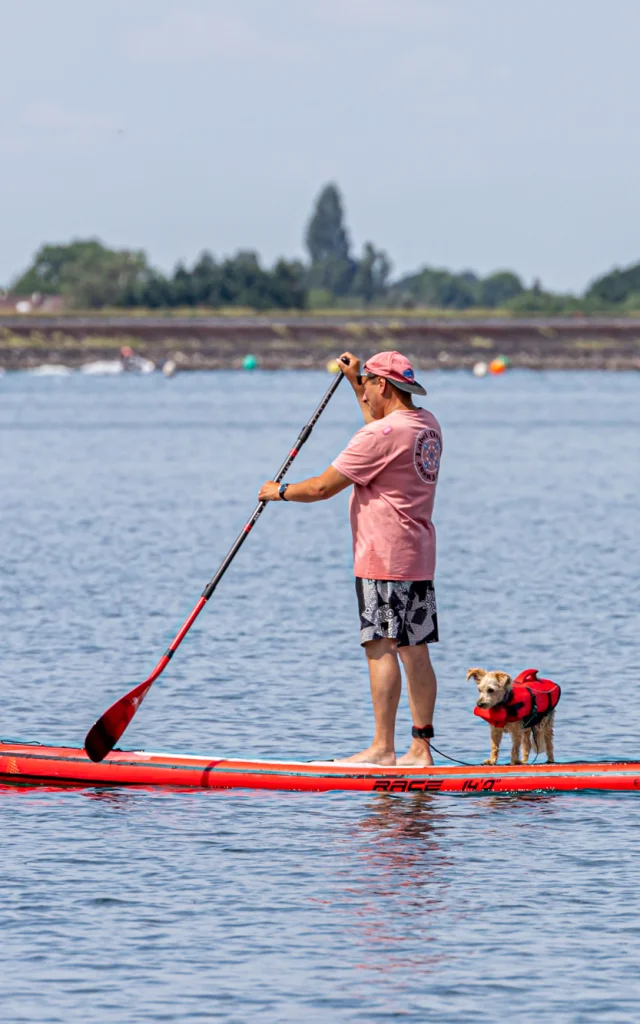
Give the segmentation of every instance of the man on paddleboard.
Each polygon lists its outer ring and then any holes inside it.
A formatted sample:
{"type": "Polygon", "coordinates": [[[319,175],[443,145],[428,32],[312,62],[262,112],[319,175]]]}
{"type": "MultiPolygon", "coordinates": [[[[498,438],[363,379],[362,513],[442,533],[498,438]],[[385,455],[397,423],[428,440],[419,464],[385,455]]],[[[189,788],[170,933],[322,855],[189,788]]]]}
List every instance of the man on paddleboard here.
{"type": "Polygon", "coordinates": [[[360,615],[360,641],[367,655],[376,730],[370,747],[346,760],[387,765],[433,765],[430,747],[437,684],[427,645],[439,641],[433,576],[435,571],[435,533],[432,515],[442,450],[442,432],[433,414],[413,404],[413,395],[426,395],[426,391],[416,380],[410,361],[396,351],[375,354],[360,370],[360,361],[348,351],[341,356],[340,367],[352,386],[366,422],[323,475],[292,484],[265,483],[258,494],[261,501],[293,501],[307,503],[326,499],[353,485],[350,508],[354,553],[354,570],[360,615]],[[412,742],[405,756],[395,759],[395,723],[401,688],[399,657],[404,667],[413,722],[412,742]]]}

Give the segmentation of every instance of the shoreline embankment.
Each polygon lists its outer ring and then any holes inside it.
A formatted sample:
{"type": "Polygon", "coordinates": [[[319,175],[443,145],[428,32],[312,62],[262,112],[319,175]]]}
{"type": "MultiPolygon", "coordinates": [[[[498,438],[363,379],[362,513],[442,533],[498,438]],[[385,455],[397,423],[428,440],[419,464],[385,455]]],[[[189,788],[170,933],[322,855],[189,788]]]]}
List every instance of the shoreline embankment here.
{"type": "Polygon", "coordinates": [[[158,366],[171,359],[179,370],[238,369],[247,353],[253,355],[262,369],[320,369],[346,349],[364,357],[384,349],[401,349],[420,369],[471,369],[475,363],[504,355],[513,367],[533,369],[625,370],[640,369],[640,318],[596,318],[580,317],[513,319],[505,317],[486,318],[353,315],[251,315],[151,316],[67,314],[51,316],[0,316],[0,367],[8,370],[29,369],[46,364],[61,364],[74,369],[92,360],[113,359],[125,344],[158,366]]]}

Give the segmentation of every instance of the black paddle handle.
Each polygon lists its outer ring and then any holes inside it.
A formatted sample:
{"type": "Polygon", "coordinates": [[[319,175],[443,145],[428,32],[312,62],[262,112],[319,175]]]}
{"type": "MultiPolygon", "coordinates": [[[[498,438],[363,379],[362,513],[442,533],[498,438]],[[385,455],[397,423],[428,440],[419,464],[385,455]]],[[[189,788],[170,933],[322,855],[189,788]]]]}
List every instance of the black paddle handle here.
{"type": "MultiPolygon", "coordinates": [[[[300,450],[311,434],[314,427],[343,378],[343,373],[341,369],[307,424],[303,427],[293,447],[274,478],[276,483],[280,483],[288,471],[300,450]]],[[[217,571],[205,588],[202,595],[207,602],[211,596],[221,579],[266,506],[267,502],[261,500],[256,507],[251,517],[239,535],[217,571]]]]}

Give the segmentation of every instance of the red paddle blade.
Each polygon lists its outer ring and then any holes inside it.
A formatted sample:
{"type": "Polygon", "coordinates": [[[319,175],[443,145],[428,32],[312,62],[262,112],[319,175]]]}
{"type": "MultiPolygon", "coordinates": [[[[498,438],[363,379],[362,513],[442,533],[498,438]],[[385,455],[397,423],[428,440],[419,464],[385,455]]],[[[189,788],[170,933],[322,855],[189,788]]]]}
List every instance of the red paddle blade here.
{"type": "Polygon", "coordinates": [[[128,726],[151,686],[151,682],[147,680],[137,686],[127,694],[119,699],[96,721],[87,734],[84,745],[86,752],[91,760],[95,762],[101,762],[113,748],[128,726]]]}

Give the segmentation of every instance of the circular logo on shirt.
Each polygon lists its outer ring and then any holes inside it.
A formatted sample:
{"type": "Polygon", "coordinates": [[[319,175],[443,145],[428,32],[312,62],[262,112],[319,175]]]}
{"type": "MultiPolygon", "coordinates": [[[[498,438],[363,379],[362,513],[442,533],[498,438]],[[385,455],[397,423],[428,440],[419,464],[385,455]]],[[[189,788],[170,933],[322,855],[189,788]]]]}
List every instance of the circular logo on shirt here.
{"type": "Polygon", "coordinates": [[[414,450],[414,464],[417,472],[423,482],[432,484],[436,483],[440,466],[442,447],[441,437],[437,431],[431,428],[423,429],[416,439],[414,450]]]}

